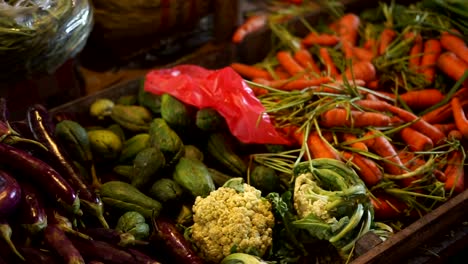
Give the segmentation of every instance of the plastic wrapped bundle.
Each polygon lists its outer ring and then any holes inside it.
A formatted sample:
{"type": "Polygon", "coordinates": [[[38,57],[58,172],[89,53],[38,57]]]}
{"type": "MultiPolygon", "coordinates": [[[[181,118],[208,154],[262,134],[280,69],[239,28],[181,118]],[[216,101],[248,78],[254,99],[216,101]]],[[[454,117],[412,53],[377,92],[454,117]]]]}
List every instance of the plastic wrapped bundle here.
{"type": "Polygon", "coordinates": [[[82,50],[92,29],[93,21],[93,10],[88,0],[0,0],[0,57],[2,61],[0,65],[0,80],[16,80],[28,78],[34,75],[52,73],[67,60],[73,57],[82,50]]]}

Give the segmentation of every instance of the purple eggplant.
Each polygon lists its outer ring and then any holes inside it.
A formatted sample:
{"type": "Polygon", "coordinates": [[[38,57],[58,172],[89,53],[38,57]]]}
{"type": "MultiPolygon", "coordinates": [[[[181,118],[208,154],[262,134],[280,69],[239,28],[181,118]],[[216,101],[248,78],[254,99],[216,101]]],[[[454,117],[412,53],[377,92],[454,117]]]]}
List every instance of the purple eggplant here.
{"type": "Polygon", "coordinates": [[[7,123],[0,121],[0,137],[2,137],[2,142],[7,143],[5,144],[13,145],[20,144],[25,147],[27,146],[31,146],[32,148],[36,148],[45,150],[45,146],[38,142],[39,141],[32,140],[22,136],[7,123]]]}
{"type": "Polygon", "coordinates": [[[45,162],[33,156],[27,152],[9,145],[0,142],[0,159],[2,163],[18,171],[22,172],[22,176],[32,181],[50,197],[54,199],[68,211],[76,215],[82,214],[80,207],[80,201],[74,189],[70,185],[58,172],[45,162]]]}
{"type": "Polygon", "coordinates": [[[7,172],[0,169],[0,217],[4,218],[17,208],[21,200],[21,187],[16,179],[7,172]]]}
{"type": "Polygon", "coordinates": [[[81,237],[85,239],[89,240],[93,239],[91,237],[75,229],[73,223],[72,225],[72,221],[58,211],[57,209],[53,208],[46,208],[46,213],[48,221],[48,224],[52,224],[61,229],[66,233],[74,236],[81,237]]]}
{"type": "Polygon", "coordinates": [[[165,246],[165,248],[171,252],[171,254],[177,263],[202,264],[204,263],[202,259],[196,254],[191,245],[184,237],[179,231],[174,223],[167,219],[163,217],[158,217],[153,219],[154,233],[154,237],[162,242],[165,246]]]}
{"type": "Polygon", "coordinates": [[[123,232],[110,228],[95,227],[97,228],[87,228],[82,232],[94,239],[97,240],[105,241],[109,243],[123,247],[138,245],[145,245],[149,244],[147,241],[137,240],[135,238],[132,234],[123,232]]]}
{"type": "Polygon", "coordinates": [[[27,115],[28,125],[35,139],[36,140],[44,145],[49,150],[50,156],[54,167],[75,190],[79,192],[80,198],[83,208],[98,218],[102,225],[107,228],[109,227],[103,215],[103,204],[100,198],[86,184],[83,177],[79,173],[79,169],[75,167],[73,161],[57,142],[54,135],[55,127],[47,110],[41,105],[37,104],[28,108],[27,115]]]}
{"type": "Polygon", "coordinates": [[[9,112],[6,98],[2,97],[0,99],[0,122],[2,122],[7,123],[9,119],[9,112]]]}
{"type": "Polygon", "coordinates": [[[66,235],[64,231],[61,228],[54,224],[49,224],[44,230],[44,239],[47,245],[60,256],[64,263],[69,264],[86,264],[80,252],[74,245],[66,235]]]}
{"type": "Polygon", "coordinates": [[[159,263],[159,262],[153,259],[153,258],[146,254],[136,249],[132,248],[130,248],[126,249],[128,253],[130,253],[137,261],[139,263],[155,264],[159,263]]]}
{"type": "Polygon", "coordinates": [[[20,182],[22,193],[22,199],[21,203],[19,207],[20,217],[20,225],[30,234],[34,235],[43,230],[47,225],[47,216],[45,211],[43,198],[41,193],[31,184],[28,182],[24,181],[20,182]]]}
{"type": "Polygon", "coordinates": [[[158,264],[159,262],[148,257],[146,261],[141,261],[141,258],[136,257],[132,254],[127,251],[123,248],[118,247],[106,242],[97,240],[87,240],[80,238],[71,236],[70,238],[73,243],[76,247],[86,259],[97,261],[100,261],[107,264],[158,264]]]}
{"type": "Polygon", "coordinates": [[[14,244],[11,239],[12,233],[13,232],[9,224],[4,218],[0,218],[0,235],[8,245],[9,246],[11,251],[22,260],[24,260],[24,258],[18,250],[14,244]]]}
{"type": "Polygon", "coordinates": [[[52,264],[59,264],[58,258],[49,251],[45,250],[42,250],[36,247],[22,247],[19,249],[24,258],[25,258],[25,262],[29,264],[45,264],[43,263],[52,264]]]}

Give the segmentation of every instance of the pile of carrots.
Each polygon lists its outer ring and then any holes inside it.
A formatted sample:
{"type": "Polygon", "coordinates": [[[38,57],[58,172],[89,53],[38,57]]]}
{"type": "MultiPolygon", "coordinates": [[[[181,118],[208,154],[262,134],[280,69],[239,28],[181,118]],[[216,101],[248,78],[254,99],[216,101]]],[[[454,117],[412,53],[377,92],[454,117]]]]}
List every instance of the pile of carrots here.
{"type": "MultiPolygon", "coordinates": [[[[390,22],[373,34],[364,34],[365,22],[356,13],[346,13],[330,22],[325,30],[313,30],[301,37],[289,35],[290,45],[278,45],[268,58],[254,65],[249,65],[238,62],[232,63],[231,67],[247,80],[254,93],[264,105],[278,129],[290,139],[293,146],[306,150],[303,159],[318,158],[332,158],[345,161],[354,167],[368,187],[372,197],[377,219],[397,219],[405,215],[421,215],[431,210],[435,204],[465,190],[466,156],[468,137],[468,45],[455,27],[428,34],[416,27],[395,28],[390,22]],[[440,76],[450,89],[440,86],[440,76]],[[412,82],[407,80],[407,74],[417,78],[412,82]]],[[[264,25],[268,25],[268,19],[262,17],[264,25]]],[[[254,15],[246,23],[256,20],[254,15]]],[[[236,42],[243,41],[237,37],[236,42]]],[[[244,30],[250,27],[243,25],[244,30]]]]}

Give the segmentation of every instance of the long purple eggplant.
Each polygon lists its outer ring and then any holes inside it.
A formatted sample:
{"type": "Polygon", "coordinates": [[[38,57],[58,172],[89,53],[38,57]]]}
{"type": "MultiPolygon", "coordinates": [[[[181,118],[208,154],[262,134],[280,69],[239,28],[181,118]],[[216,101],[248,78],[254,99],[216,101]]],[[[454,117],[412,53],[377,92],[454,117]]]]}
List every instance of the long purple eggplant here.
{"type": "Polygon", "coordinates": [[[11,240],[12,229],[6,219],[7,219],[8,215],[10,214],[17,208],[21,201],[21,188],[17,180],[6,171],[0,170],[0,235],[5,241],[13,252],[21,259],[23,259],[22,255],[18,252],[15,246],[11,240]]]}
{"type": "Polygon", "coordinates": [[[8,216],[11,212],[17,208],[21,200],[21,187],[16,179],[7,172],[0,169],[0,217],[4,217],[8,216]]]}
{"type": "Polygon", "coordinates": [[[56,208],[51,208],[49,207],[45,209],[47,214],[48,224],[52,224],[61,229],[66,233],[74,236],[81,237],[85,239],[89,240],[93,239],[91,237],[75,229],[73,224],[72,221],[65,216],[60,213],[56,208]]]}
{"type": "Polygon", "coordinates": [[[22,193],[22,199],[19,207],[20,217],[19,222],[22,227],[26,230],[28,234],[34,235],[43,230],[47,225],[47,217],[44,205],[42,194],[37,189],[37,188],[30,183],[25,181],[20,182],[22,193]]]}
{"type": "Polygon", "coordinates": [[[55,126],[52,121],[52,119],[47,110],[41,105],[37,104],[27,109],[27,119],[29,127],[35,139],[36,140],[46,146],[50,153],[50,157],[53,161],[53,165],[64,178],[79,194],[83,209],[96,216],[103,226],[107,228],[109,227],[103,215],[103,204],[100,198],[86,184],[78,169],[74,166],[73,162],[66,152],[58,145],[54,135],[55,133],[55,126]]]}
{"type": "Polygon", "coordinates": [[[21,253],[24,257],[25,258],[25,262],[29,264],[45,264],[43,263],[52,264],[57,264],[61,263],[61,261],[59,262],[58,258],[49,251],[41,250],[40,248],[36,247],[20,247],[19,249],[21,253]]]}
{"type": "Polygon", "coordinates": [[[6,219],[0,217],[0,237],[4,239],[4,240],[8,245],[11,251],[22,260],[24,260],[24,258],[18,250],[14,244],[11,239],[12,233],[13,232],[9,224],[6,220],[6,219]]]}
{"type": "Polygon", "coordinates": [[[6,98],[2,97],[0,99],[0,122],[2,122],[7,123],[9,119],[9,112],[6,98]]]}
{"type": "Polygon", "coordinates": [[[158,217],[154,219],[153,218],[154,235],[156,239],[161,241],[165,246],[165,248],[171,252],[173,257],[177,263],[198,264],[204,264],[203,260],[197,255],[190,244],[178,230],[175,224],[168,219],[163,217],[158,217]]]}
{"type": "Polygon", "coordinates": [[[80,201],[74,189],[70,185],[58,172],[45,162],[33,156],[27,152],[9,145],[0,142],[0,162],[18,171],[23,172],[21,176],[33,181],[40,188],[50,197],[55,200],[67,210],[75,215],[79,215],[82,213],[80,209],[80,201]]]}
{"type": "Polygon", "coordinates": [[[137,249],[131,248],[126,248],[127,252],[131,254],[137,261],[139,263],[153,264],[157,264],[160,263],[152,258],[152,257],[137,249]]]}
{"type": "Polygon", "coordinates": [[[104,241],[116,245],[123,247],[138,245],[146,245],[150,243],[142,240],[136,240],[132,234],[119,231],[111,228],[94,227],[84,229],[82,232],[94,239],[104,241]]]}
{"type": "Polygon", "coordinates": [[[145,261],[142,261],[142,259],[135,256],[122,248],[117,247],[109,243],[103,241],[95,240],[87,240],[80,238],[71,236],[70,238],[73,243],[83,256],[86,259],[97,261],[100,261],[107,264],[159,264],[159,262],[155,260],[149,258],[145,261]]]}
{"type": "Polygon", "coordinates": [[[86,264],[80,252],[74,245],[66,235],[64,231],[59,227],[54,224],[49,224],[44,230],[44,239],[47,244],[52,249],[57,253],[66,264],[86,264]]]}

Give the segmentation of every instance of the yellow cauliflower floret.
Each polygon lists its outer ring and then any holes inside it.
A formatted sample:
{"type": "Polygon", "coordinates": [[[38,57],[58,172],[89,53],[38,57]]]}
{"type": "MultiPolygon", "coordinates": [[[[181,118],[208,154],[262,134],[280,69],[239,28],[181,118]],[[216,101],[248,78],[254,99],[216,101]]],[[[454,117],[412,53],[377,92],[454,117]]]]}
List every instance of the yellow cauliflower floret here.
{"type": "Polygon", "coordinates": [[[243,186],[244,192],[239,192],[232,188],[226,187],[221,187],[211,193],[206,198],[197,197],[193,206],[193,214],[194,223],[192,227],[192,240],[200,251],[201,256],[208,262],[219,263],[222,259],[230,254],[233,247],[238,252],[242,252],[246,253],[253,250],[263,256],[272,243],[272,229],[274,225],[274,217],[271,211],[271,204],[265,199],[261,198],[261,192],[253,187],[244,183],[243,186]]]}

